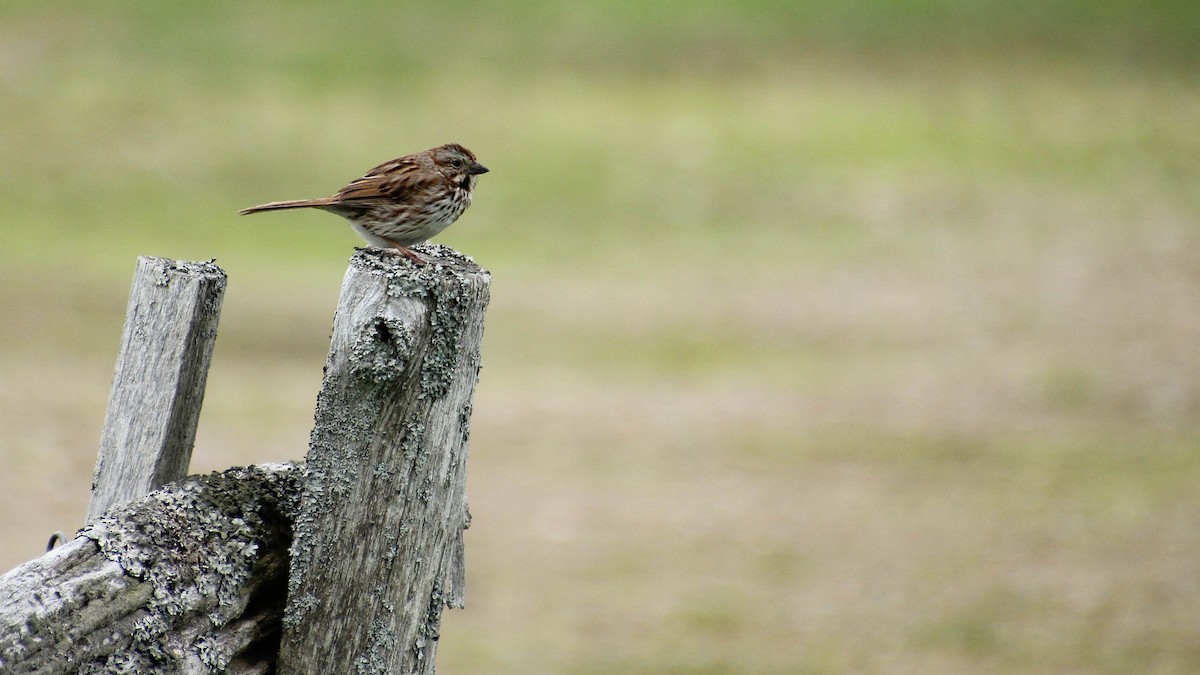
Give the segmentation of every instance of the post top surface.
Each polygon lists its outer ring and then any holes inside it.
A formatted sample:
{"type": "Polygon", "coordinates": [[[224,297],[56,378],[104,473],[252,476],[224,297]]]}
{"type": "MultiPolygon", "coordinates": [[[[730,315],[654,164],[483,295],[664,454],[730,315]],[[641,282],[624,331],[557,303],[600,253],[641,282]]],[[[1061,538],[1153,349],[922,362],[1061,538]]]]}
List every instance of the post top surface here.
{"type": "Polygon", "coordinates": [[[463,254],[450,247],[438,244],[425,244],[412,247],[428,264],[419,266],[394,250],[371,247],[357,248],[350,261],[351,265],[392,276],[435,277],[447,272],[459,275],[479,275],[490,276],[489,272],[480,266],[469,256],[463,254]]]}
{"type": "Polygon", "coordinates": [[[169,258],[144,255],[138,257],[138,266],[147,265],[155,269],[162,275],[178,274],[184,276],[225,280],[227,276],[224,270],[216,264],[215,259],[204,261],[179,261],[169,258]]]}

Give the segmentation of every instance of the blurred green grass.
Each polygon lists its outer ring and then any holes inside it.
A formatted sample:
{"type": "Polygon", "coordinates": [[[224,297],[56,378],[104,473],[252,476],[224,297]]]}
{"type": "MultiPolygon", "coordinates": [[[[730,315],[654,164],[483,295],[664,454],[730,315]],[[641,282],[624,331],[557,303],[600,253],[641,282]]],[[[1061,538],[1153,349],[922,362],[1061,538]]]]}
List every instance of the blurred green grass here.
{"type": "Polygon", "coordinates": [[[284,3],[9,3],[0,9],[0,236],[1,561],[10,566],[34,556],[50,530],[74,528],[82,515],[135,256],[217,259],[231,277],[192,470],[303,456],[340,277],[356,238],[339,220],[321,213],[238,219],[236,209],[267,200],[325,195],[382,159],[452,140],[471,147],[489,167],[471,210],[438,240],[472,254],[495,274],[473,430],[468,609],[446,615],[439,658],[445,672],[1193,672],[1200,664],[1194,617],[1200,432],[1200,196],[1200,8],[1186,2],[674,2],[593,4],[464,2],[436,5],[284,3]]]}

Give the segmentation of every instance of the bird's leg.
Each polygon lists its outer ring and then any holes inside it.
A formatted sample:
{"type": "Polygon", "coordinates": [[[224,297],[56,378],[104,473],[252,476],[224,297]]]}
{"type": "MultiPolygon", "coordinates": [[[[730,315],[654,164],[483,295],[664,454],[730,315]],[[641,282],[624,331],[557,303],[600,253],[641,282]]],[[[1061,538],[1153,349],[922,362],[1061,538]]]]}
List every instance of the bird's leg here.
{"type": "Polygon", "coordinates": [[[418,265],[426,265],[427,261],[418,256],[417,254],[407,247],[401,245],[389,239],[387,241],[392,245],[395,250],[405,257],[411,260],[418,265]]]}
{"type": "Polygon", "coordinates": [[[422,258],[410,249],[406,247],[397,247],[397,250],[403,255],[411,260],[418,265],[426,265],[427,261],[422,258]]]}

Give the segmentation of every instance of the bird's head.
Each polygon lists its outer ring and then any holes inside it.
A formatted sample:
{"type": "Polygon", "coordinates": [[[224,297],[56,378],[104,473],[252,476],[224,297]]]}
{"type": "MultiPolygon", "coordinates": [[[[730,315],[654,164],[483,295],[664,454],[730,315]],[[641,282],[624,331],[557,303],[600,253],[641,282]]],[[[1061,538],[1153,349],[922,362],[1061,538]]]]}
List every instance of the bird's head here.
{"type": "Polygon", "coordinates": [[[470,189],[474,187],[478,175],[490,171],[477,161],[473,153],[461,145],[452,143],[434,148],[430,150],[432,161],[438,171],[451,181],[466,189],[470,189]]]}

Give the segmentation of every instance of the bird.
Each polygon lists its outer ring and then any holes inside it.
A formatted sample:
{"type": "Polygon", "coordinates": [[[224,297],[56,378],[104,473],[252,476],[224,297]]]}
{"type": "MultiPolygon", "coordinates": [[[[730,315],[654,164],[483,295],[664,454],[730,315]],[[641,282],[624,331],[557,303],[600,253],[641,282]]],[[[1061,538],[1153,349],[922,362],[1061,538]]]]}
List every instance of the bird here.
{"type": "Polygon", "coordinates": [[[356,232],[371,245],[383,248],[392,248],[419,265],[426,263],[408,247],[428,240],[448,227],[470,206],[478,176],[489,171],[470,150],[457,143],[450,143],[387,161],[378,165],[331,196],[313,199],[272,202],[239,210],[240,215],[269,211],[302,208],[316,208],[344,217],[356,232]]]}

